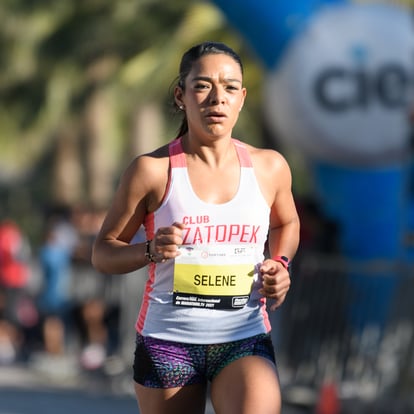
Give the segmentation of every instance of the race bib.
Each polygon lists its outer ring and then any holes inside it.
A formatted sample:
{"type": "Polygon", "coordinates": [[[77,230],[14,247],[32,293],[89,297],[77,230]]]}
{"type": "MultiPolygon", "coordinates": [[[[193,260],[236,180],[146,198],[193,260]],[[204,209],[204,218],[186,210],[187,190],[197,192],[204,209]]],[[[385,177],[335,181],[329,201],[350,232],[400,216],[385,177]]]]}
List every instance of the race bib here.
{"type": "Polygon", "coordinates": [[[180,247],[181,255],[175,258],[174,273],[173,304],[177,306],[193,307],[215,309],[239,309],[245,306],[249,299],[255,272],[255,261],[254,250],[253,246],[237,245],[197,245],[180,247]]]}

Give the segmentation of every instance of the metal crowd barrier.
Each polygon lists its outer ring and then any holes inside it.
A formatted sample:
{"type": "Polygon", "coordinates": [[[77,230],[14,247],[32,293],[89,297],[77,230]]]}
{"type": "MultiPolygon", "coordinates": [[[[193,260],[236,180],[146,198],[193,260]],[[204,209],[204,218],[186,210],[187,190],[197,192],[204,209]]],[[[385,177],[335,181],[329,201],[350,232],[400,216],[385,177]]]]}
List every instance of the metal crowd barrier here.
{"type": "MultiPolygon", "coordinates": [[[[321,390],[326,384],[335,384],[338,399],[342,401],[363,401],[367,404],[378,400],[398,401],[409,400],[414,394],[414,265],[410,265],[386,261],[348,261],[341,257],[310,254],[298,257],[292,270],[292,286],[282,307],[271,315],[274,339],[284,398],[290,403],[309,407],[317,405],[321,390]]],[[[414,412],[413,407],[405,412],[414,412]]]]}

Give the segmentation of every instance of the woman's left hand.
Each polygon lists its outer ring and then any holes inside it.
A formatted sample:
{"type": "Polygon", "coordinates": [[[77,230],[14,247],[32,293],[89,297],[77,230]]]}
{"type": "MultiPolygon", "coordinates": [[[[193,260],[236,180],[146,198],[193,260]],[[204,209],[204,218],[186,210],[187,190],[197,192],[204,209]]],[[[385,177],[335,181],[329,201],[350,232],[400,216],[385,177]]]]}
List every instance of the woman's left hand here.
{"type": "Polygon", "coordinates": [[[267,298],[275,300],[271,306],[269,310],[273,311],[281,305],[284,301],[291,284],[290,277],[288,270],[280,263],[271,259],[266,259],[260,267],[263,286],[258,292],[267,298]]]}

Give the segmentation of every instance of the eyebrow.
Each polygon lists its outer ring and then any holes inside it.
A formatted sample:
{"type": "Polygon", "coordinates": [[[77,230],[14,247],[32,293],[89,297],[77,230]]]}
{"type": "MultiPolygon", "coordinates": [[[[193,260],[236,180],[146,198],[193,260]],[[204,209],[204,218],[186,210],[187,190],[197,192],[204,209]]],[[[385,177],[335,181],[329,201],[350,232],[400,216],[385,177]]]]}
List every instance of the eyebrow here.
{"type": "MultiPolygon", "coordinates": [[[[211,78],[210,77],[202,76],[197,76],[192,79],[193,83],[195,81],[204,81],[211,82],[211,78]]],[[[238,79],[234,78],[224,78],[225,82],[236,82],[242,84],[242,81],[238,79]]]]}

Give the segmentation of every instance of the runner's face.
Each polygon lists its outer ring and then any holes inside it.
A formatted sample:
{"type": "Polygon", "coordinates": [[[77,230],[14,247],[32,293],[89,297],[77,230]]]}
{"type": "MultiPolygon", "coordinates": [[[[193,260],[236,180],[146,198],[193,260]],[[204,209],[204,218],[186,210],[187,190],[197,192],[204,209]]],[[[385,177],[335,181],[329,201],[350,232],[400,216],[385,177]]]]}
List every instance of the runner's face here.
{"type": "Polygon", "coordinates": [[[202,57],[193,65],[192,69],[185,80],[185,90],[180,97],[185,109],[190,133],[206,133],[216,136],[220,136],[231,135],[231,132],[238,118],[239,112],[243,105],[246,94],[246,90],[242,85],[242,74],[239,64],[231,57],[224,54],[211,54],[202,57]]]}

